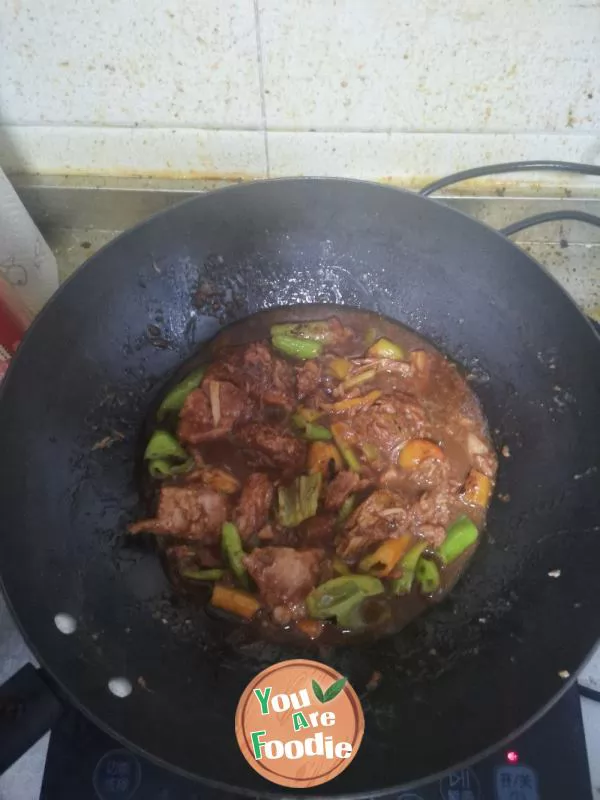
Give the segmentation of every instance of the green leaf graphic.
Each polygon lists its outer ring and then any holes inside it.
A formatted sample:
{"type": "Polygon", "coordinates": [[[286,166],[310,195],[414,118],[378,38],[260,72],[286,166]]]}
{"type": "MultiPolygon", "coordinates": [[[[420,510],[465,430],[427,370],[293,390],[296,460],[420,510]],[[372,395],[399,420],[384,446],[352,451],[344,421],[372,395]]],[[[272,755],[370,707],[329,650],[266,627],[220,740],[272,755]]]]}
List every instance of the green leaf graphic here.
{"type": "Polygon", "coordinates": [[[323,702],[326,703],[336,698],[343,689],[347,682],[347,679],[344,677],[334,682],[324,693],[324,698],[323,702]]]}
{"type": "Polygon", "coordinates": [[[322,703],[326,702],[325,701],[323,692],[320,686],[317,681],[313,679],[312,682],[312,688],[316,698],[322,703]]]}

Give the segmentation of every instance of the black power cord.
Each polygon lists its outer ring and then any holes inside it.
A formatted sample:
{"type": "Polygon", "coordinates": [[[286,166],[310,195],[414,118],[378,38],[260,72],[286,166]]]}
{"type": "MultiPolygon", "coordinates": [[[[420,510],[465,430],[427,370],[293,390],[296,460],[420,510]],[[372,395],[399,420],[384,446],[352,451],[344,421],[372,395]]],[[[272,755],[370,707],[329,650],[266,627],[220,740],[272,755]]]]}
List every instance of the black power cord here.
{"type": "MultiPolygon", "coordinates": [[[[557,171],[600,176],[600,166],[574,162],[541,160],[532,161],[508,162],[474,168],[455,173],[426,185],[419,193],[422,196],[428,196],[444,187],[467,180],[495,174],[530,171],[557,171]]],[[[600,217],[576,210],[566,210],[541,213],[511,224],[500,230],[503,235],[508,236],[539,224],[556,220],[574,220],[600,227],[600,217]]]]}
{"type": "Polygon", "coordinates": [[[577,683],[577,685],[580,695],[588,699],[598,702],[600,702],[600,690],[593,689],[585,684],[577,683]]]}
{"type": "Polygon", "coordinates": [[[473,168],[459,172],[432,182],[419,191],[419,195],[427,196],[447,186],[470,179],[497,174],[528,171],[557,171],[600,176],[600,166],[575,162],[547,160],[539,160],[535,161],[526,161],[508,162],[473,168]]]}
{"type": "Polygon", "coordinates": [[[520,231],[542,223],[558,220],[574,220],[600,227],[600,217],[585,212],[574,210],[566,210],[564,211],[554,211],[541,213],[510,224],[498,231],[506,236],[512,235],[520,231]]]}

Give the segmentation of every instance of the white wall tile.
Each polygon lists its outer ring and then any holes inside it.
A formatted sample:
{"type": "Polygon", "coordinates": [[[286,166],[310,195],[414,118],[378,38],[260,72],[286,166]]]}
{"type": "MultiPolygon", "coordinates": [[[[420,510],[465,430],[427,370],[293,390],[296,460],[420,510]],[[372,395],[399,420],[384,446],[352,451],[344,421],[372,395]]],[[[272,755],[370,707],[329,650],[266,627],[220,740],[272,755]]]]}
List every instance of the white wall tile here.
{"type": "MultiPolygon", "coordinates": [[[[483,164],[517,160],[558,158],[600,164],[600,135],[514,134],[364,133],[268,132],[271,176],[312,175],[354,177],[420,187],[435,177],[483,164]]],[[[505,185],[510,181],[562,186],[572,183],[599,186],[600,180],[566,176],[561,173],[528,174],[519,176],[502,175],[497,177],[498,182],[505,185]]]]}
{"type": "Polygon", "coordinates": [[[259,0],[268,126],[273,129],[436,131],[493,131],[498,132],[600,130],[600,4],[591,0],[575,3],[564,0],[446,0],[259,0]]]}
{"type": "Polygon", "coordinates": [[[0,119],[3,123],[186,126],[233,128],[258,128],[261,122],[255,18],[252,0],[203,0],[194,3],[183,0],[0,0],[0,28],[3,32],[0,59],[0,119]]]}
{"type": "MultiPolygon", "coordinates": [[[[424,134],[268,132],[270,168],[267,172],[263,131],[243,131],[149,128],[54,126],[0,126],[0,163],[7,172],[61,173],[86,173],[96,175],[186,178],[239,178],[246,179],[308,175],[351,177],[391,183],[417,188],[436,177],[481,164],[520,159],[556,158],[600,164],[600,135],[588,134],[424,134]]],[[[520,186],[600,188],[600,179],[552,173],[505,175],[462,186],[464,190],[480,190],[496,181],[505,186],[520,186]]]]}
{"type": "Polygon", "coordinates": [[[25,172],[55,174],[70,173],[85,173],[93,175],[170,177],[175,178],[216,178],[245,179],[266,177],[266,165],[263,133],[256,131],[212,131],[208,130],[151,128],[27,126],[23,127],[0,126],[0,163],[7,172],[25,172]]]}
{"type": "MultiPolygon", "coordinates": [[[[0,163],[8,170],[23,168],[44,172],[214,177],[307,174],[347,175],[419,185],[431,178],[468,166],[527,157],[597,160],[600,155],[600,3],[596,0],[446,0],[205,0],[0,0],[0,127],[0,163]],[[255,1],[258,5],[263,62],[264,98],[261,93],[255,1]],[[271,153],[272,171],[266,170],[261,138],[265,121],[271,153]]],[[[554,184],[565,179],[544,175],[540,182],[554,184]]]]}

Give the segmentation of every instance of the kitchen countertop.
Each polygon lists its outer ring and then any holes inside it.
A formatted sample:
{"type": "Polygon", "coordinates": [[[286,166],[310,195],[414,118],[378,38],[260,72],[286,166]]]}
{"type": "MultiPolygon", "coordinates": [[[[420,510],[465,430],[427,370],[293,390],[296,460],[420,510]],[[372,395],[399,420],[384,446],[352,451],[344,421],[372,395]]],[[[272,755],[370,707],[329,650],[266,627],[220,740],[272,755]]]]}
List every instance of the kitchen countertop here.
{"type": "MultiPolygon", "coordinates": [[[[196,193],[223,185],[220,181],[189,182],[105,179],[13,176],[14,185],[57,258],[62,281],[88,257],[121,232],[154,213],[196,193]]],[[[544,225],[519,234],[514,240],[551,272],[586,313],[600,319],[600,230],[576,222],[563,222],[544,225]]],[[[549,210],[573,208],[600,215],[600,197],[481,196],[445,195],[443,201],[498,228],[518,219],[549,210]]],[[[0,800],[38,800],[48,737],[44,737],[0,779],[0,800]]],[[[4,680],[30,659],[29,651],[17,630],[1,597],[0,600],[0,681],[4,680]]],[[[582,698],[582,705],[592,783],[595,793],[600,794],[600,703],[582,698]]],[[[600,647],[579,674],[579,680],[600,691],[600,647]]]]}

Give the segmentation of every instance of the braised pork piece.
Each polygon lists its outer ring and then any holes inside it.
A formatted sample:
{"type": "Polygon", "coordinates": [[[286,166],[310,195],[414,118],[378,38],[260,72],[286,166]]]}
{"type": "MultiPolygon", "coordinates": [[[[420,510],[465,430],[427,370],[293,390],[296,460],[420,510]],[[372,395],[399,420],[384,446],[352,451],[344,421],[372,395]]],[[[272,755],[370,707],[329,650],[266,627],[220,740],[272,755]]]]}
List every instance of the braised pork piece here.
{"type": "Polygon", "coordinates": [[[250,341],[213,348],[210,361],[188,372],[162,399],[144,455],[154,494],[153,516],[130,525],[130,533],[148,532],[158,536],[176,586],[206,587],[201,596],[213,606],[268,629],[283,628],[297,635],[330,640],[372,631],[377,635],[397,630],[452,588],[477,546],[494,486],[497,463],[480,405],[456,366],[413,332],[370,313],[342,310],[324,320],[273,323],[250,341]]]}

